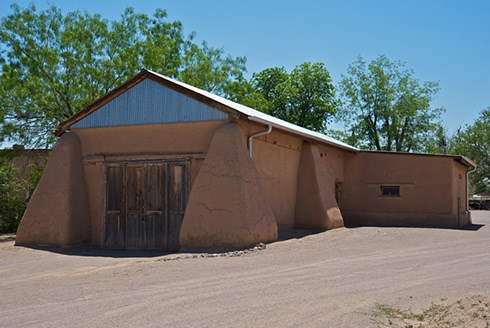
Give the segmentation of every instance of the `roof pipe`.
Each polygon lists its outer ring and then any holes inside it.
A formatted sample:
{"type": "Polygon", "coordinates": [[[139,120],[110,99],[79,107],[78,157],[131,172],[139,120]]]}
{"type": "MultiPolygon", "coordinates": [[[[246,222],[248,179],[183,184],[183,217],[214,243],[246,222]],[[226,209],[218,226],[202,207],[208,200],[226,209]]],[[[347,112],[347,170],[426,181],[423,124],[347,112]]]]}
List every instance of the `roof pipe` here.
{"type": "Polygon", "coordinates": [[[262,131],[259,131],[250,135],[248,138],[248,146],[250,157],[251,158],[253,158],[253,139],[257,137],[269,134],[272,130],[272,125],[269,124],[267,129],[262,131]]]}

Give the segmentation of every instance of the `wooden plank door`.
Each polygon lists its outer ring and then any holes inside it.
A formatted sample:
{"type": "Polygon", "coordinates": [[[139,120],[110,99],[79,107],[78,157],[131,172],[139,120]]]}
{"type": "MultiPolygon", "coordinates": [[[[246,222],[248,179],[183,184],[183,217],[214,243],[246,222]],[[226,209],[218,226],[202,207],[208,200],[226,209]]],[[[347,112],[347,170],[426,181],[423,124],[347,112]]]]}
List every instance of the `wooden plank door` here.
{"type": "Polygon", "coordinates": [[[179,236],[188,196],[188,161],[168,161],[166,162],[152,162],[111,164],[107,166],[106,175],[106,186],[107,192],[105,246],[109,248],[179,250],[179,236]]]}
{"type": "Polygon", "coordinates": [[[108,165],[106,171],[106,189],[107,193],[106,218],[105,241],[105,246],[109,248],[125,248],[125,231],[126,231],[124,195],[123,185],[124,181],[124,170],[122,165],[108,165]]]}

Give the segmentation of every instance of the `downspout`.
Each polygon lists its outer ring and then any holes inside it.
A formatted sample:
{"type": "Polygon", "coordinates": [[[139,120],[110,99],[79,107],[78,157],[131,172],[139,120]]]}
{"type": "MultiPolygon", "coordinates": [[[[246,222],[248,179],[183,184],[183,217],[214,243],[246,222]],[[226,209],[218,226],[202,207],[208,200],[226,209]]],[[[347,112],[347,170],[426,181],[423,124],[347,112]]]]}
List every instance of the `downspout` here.
{"type": "Polygon", "coordinates": [[[251,134],[248,138],[248,146],[249,150],[250,158],[253,158],[253,139],[260,136],[269,134],[272,130],[272,125],[268,125],[268,127],[266,130],[255,132],[257,133],[251,134]]]}
{"type": "MultiPolygon", "coordinates": [[[[468,214],[468,224],[472,224],[471,216],[471,212],[469,210],[469,188],[470,185],[469,180],[469,175],[476,170],[476,166],[471,169],[466,171],[466,201],[467,205],[466,207],[466,211],[468,214]]],[[[459,213],[458,214],[459,216],[459,213]]]]}

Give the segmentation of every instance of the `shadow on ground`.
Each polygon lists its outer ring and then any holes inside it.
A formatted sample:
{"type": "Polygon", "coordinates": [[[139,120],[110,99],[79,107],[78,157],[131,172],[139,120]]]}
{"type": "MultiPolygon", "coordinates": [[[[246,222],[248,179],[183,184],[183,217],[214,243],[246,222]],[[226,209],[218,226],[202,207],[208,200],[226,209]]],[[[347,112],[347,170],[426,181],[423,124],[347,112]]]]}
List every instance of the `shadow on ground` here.
{"type": "Polygon", "coordinates": [[[307,236],[316,234],[321,233],[327,231],[324,229],[289,229],[285,230],[279,230],[278,233],[278,241],[282,241],[290,239],[299,239],[307,236]]]}
{"type": "Polygon", "coordinates": [[[376,225],[362,225],[346,224],[345,228],[352,229],[367,227],[374,227],[382,229],[385,228],[406,228],[429,229],[436,229],[449,230],[472,231],[477,231],[486,225],[484,224],[471,224],[467,225],[457,228],[446,227],[430,226],[426,226],[404,225],[382,225],[384,226],[376,225]]]}
{"type": "Polygon", "coordinates": [[[459,230],[472,231],[477,231],[484,226],[486,225],[484,224],[470,224],[463,227],[459,228],[459,230]]]}
{"type": "Polygon", "coordinates": [[[173,254],[179,252],[175,252],[163,250],[129,250],[109,249],[85,246],[69,248],[63,247],[57,247],[45,245],[26,245],[26,247],[38,250],[46,251],[59,254],[72,256],[95,257],[129,258],[145,258],[160,257],[166,255],[173,254]]]}
{"type": "MultiPolygon", "coordinates": [[[[109,249],[93,247],[76,247],[70,248],[60,247],[56,247],[45,245],[31,245],[25,246],[34,249],[72,256],[95,257],[128,258],[146,258],[159,257],[174,254],[218,254],[232,252],[247,252],[265,248],[265,245],[259,244],[246,249],[218,248],[207,248],[185,249],[178,251],[156,250],[125,250],[109,249]]],[[[278,241],[283,241],[293,239],[299,239],[326,231],[323,229],[289,229],[287,230],[279,230],[278,235],[278,241]]],[[[424,227],[428,229],[446,229],[466,231],[477,231],[482,228],[485,224],[471,224],[456,229],[450,228],[424,227]]],[[[11,234],[9,237],[1,240],[1,242],[13,241],[16,238],[11,234]]],[[[364,226],[347,225],[346,228],[351,229],[366,227],[364,226]]],[[[393,228],[388,226],[381,227],[375,226],[381,229],[384,228],[393,228]]],[[[392,226],[396,228],[401,226],[392,226]]]]}
{"type": "MultiPolygon", "coordinates": [[[[48,245],[37,244],[35,245],[24,245],[26,247],[38,250],[71,256],[94,257],[128,258],[146,258],[159,257],[174,254],[218,254],[232,252],[248,252],[263,249],[267,246],[263,244],[254,245],[246,249],[224,248],[206,248],[182,249],[178,251],[156,250],[139,250],[109,249],[87,246],[72,247],[72,248],[50,246],[48,245]]],[[[288,230],[280,230],[278,234],[278,241],[282,241],[290,239],[297,239],[323,232],[326,230],[292,229],[288,230]]],[[[11,241],[15,240],[15,236],[11,236],[7,241],[11,241]]]]}

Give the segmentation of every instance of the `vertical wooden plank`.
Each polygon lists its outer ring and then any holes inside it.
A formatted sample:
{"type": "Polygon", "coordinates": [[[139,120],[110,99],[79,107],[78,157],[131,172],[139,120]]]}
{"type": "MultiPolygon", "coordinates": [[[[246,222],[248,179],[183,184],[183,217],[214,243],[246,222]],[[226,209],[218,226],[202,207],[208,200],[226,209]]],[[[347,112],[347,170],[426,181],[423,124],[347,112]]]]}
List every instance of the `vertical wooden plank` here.
{"type": "Polygon", "coordinates": [[[122,174],[122,167],[119,165],[115,166],[111,166],[107,167],[107,181],[108,185],[107,196],[107,210],[112,211],[117,211],[121,210],[122,206],[122,181],[123,183],[122,174]]]}
{"type": "Polygon", "coordinates": [[[179,241],[180,230],[184,214],[187,201],[187,175],[186,164],[181,162],[173,163],[168,163],[168,195],[167,193],[168,201],[168,248],[171,250],[176,250],[180,248],[179,241]]]}
{"type": "Polygon", "coordinates": [[[123,167],[120,165],[111,165],[106,168],[106,221],[105,242],[105,246],[109,248],[125,248],[125,224],[123,214],[123,167]]]}
{"type": "Polygon", "coordinates": [[[167,249],[167,226],[165,208],[165,167],[164,163],[149,163],[147,167],[146,210],[147,234],[147,243],[146,247],[150,249],[167,249]]]}
{"type": "Polygon", "coordinates": [[[145,179],[145,168],[143,164],[128,164],[126,168],[126,177],[127,181],[126,194],[127,207],[126,230],[126,248],[141,249],[145,248],[146,242],[146,225],[144,213],[145,185],[144,187],[145,179]]]}

